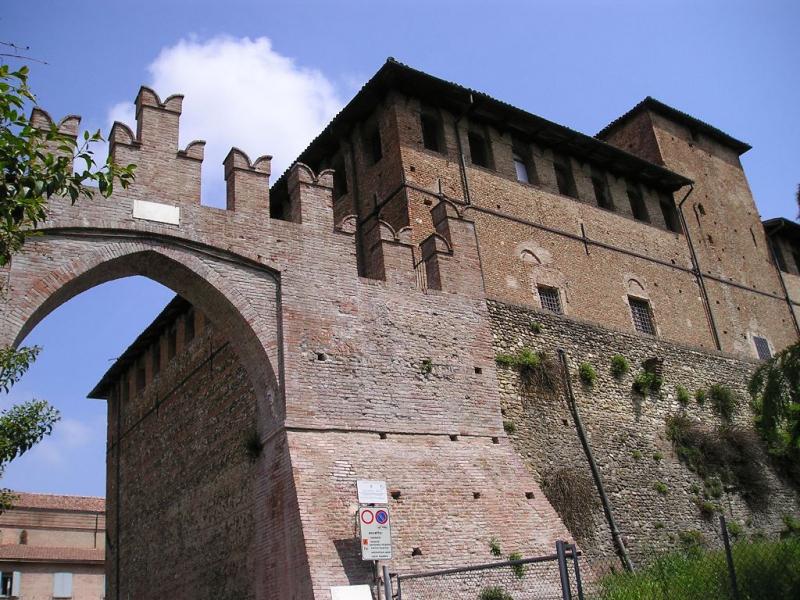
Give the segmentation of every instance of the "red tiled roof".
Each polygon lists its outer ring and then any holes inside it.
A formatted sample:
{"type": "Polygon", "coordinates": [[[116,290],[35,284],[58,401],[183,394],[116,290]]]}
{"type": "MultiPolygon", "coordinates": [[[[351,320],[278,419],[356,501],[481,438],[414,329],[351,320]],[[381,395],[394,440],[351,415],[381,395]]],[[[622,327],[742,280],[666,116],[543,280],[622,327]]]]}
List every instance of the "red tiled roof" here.
{"type": "Polygon", "coordinates": [[[26,493],[21,492],[14,492],[18,497],[13,503],[14,508],[29,508],[59,510],[90,512],[105,512],[105,498],[101,497],[85,496],[58,495],[26,493]]]}
{"type": "Polygon", "coordinates": [[[105,557],[104,549],[86,548],[49,547],[10,544],[6,545],[0,545],[0,561],[41,562],[103,562],[105,557]]]}

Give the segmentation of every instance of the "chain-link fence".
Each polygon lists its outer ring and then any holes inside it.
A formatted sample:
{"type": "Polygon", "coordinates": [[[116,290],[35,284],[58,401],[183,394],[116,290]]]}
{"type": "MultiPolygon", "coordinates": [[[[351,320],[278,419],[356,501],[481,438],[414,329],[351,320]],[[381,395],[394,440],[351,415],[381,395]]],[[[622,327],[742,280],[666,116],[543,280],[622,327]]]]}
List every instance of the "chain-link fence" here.
{"type": "Polygon", "coordinates": [[[711,544],[698,535],[686,535],[680,541],[682,548],[668,553],[654,553],[639,560],[634,573],[623,572],[616,556],[583,556],[580,564],[583,576],[584,598],[588,600],[791,600],[800,599],[800,536],[788,535],[781,539],[730,539],[724,519],[720,519],[719,544],[711,544]]]}
{"type": "Polygon", "coordinates": [[[401,575],[396,578],[396,599],[401,600],[561,600],[568,597],[579,598],[580,587],[578,556],[575,547],[559,542],[553,555],[450,569],[410,575],[401,575]],[[565,587],[570,590],[570,595],[564,596],[565,587]]]}

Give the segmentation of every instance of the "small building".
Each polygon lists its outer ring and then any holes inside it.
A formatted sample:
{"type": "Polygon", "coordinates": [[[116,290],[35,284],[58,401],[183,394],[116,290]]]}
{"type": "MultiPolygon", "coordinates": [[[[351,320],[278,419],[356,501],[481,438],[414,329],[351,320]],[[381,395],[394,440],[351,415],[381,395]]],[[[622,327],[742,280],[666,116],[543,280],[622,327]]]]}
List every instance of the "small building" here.
{"type": "Polygon", "coordinates": [[[48,600],[53,599],[100,600],[105,598],[105,498],[96,497],[19,493],[13,507],[0,515],[0,598],[18,598],[22,600],[48,600]]]}

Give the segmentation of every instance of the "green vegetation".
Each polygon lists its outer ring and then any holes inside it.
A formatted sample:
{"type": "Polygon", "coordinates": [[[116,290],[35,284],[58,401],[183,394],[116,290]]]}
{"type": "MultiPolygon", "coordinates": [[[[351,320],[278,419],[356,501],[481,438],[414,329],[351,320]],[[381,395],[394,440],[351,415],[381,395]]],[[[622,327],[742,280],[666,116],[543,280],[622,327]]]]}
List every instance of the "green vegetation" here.
{"type": "Polygon", "coordinates": [[[714,384],[709,387],[708,394],[712,407],[719,416],[727,421],[731,420],[736,410],[736,399],[734,393],[729,387],[719,384],[714,384]]]}
{"type": "Polygon", "coordinates": [[[786,513],[782,518],[784,523],[784,529],[781,533],[781,538],[796,537],[800,538],[800,519],[786,513]]]}
{"type": "Polygon", "coordinates": [[[541,333],[542,331],[542,326],[540,323],[533,321],[530,325],[530,329],[532,333],[537,334],[541,333]]]}
{"type": "Polygon", "coordinates": [[[668,487],[665,483],[658,481],[653,485],[653,489],[658,493],[662,495],[666,495],[668,492],[668,487]]]}
{"type": "Polygon", "coordinates": [[[427,375],[431,373],[433,369],[433,364],[431,358],[426,358],[421,361],[420,366],[420,374],[427,375]]]}
{"type": "Polygon", "coordinates": [[[514,600],[512,596],[501,587],[499,586],[492,586],[483,588],[479,596],[479,600],[514,600]]]}
{"type": "Polygon", "coordinates": [[[490,551],[493,556],[498,557],[502,556],[502,550],[498,540],[494,537],[489,540],[489,547],[490,551]]]}
{"type": "Polygon", "coordinates": [[[731,538],[735,540],[738,539],[742,536],[744,531],[742,526],[738,522],[734,520],[726,521],[726,527],[731,538]]]}
{"type": "MultiPolygon", "coordinates": [[[[510,567],[515,576],[519,579],[521,579],[525,576],[526,568],[525,564],[517,564],[510,567]]],[[[518,552],[512,552],[508,557],[508,561],[515,561],[522,560],[522,555],[518,552]]]]}
{"type": "Polygon", "coordinates": [[[706,390],[701,388],[696,390],[694,395],[696,403],[701,406],[704,405],[706,398],[706,390]]]}
{"type": "Polygon", "coordinates": [[[582,362],[579,366],[579,376],[581,381],[588,386],[593,386],[597,379],[597,374],[595,368],[588,362],[582,362]]]}
{"type": "MultiPolygon", "coordinates": [[[[663,600],[667,598],[685,600],[704,600],[712,598],[731,598],[730,581],[724,551],[707,551],[701,546],[696,545],[683,552],[678,552],[661,558],[651,565],[634,573],[617,573],[606,576],[601,580],[599,599],[604,600],[663,600]]],[[[800,539],[794,538],[775,542],[738,542],[734,544],[732,550],[740,597],[749,600],[768,600],[800,597],[800,539]]]]}
{"type": "MultiPolygon", "coordinates": [[[[691,470],[704,479],[704,486],[702,494],[706,499],[718,498],[722,495],[723,485],[730,485],[737,488],[751,508],[763,507],[768,499],[770,492],[763,467],[764,452],[756,435],[749,430],[728,425],[713,429],[692,421],[685,415],[679,414],[668,417],[666,424],[666,434],[673,444],[679,459],[691,470]]],[[[695,493],[700,496],[699,488],[695,493]]]]}
{"type": "Polygon", "coordinates": [[[614,377],[620,378],[629,372],[630,368],[630,364],[625,356],[620,354],[614,354],[611,359],[611,372],[614,377]]]}
{"type": "Polygon", "coordinates": [[[506,433],[511,434],[515,433],[517,429],[515,424],[513,421],[509,420],[504,420],[503,423],[503,427],[506,433]]]}
{"type": "Polygon", "coordinates": [[[676,385],[676,396],[678,403],[685,407],[689,404],[690,400],[690,395],[686,387],[682,385],[676,385]]]}
{"type": "Polygon", "coordinates": [[[652,454],[652,459],[657,462],[659,462],[664,459],[664,454],[659,451],[657,451],[652,454]]]}
{"type": "Polygon", "coordinates": [[[750,381],[748,388],[756,418],[756,426],[760,434],[767,444],[768,452],[774,463],[796,486],[800,487],[800,343],[796,343],[776,355],[757,369],[750,381]]]}
{"type": "Polygon", "coordinates": [[[631,454],[635,461],[636,459],[637,461],[641,459],[643,455],[641,451],[637,450],[633,450],[631,454]]]}
{"type": "Polygon", "coordinates": [[[558,389],[559,367],[545,352],[537,352],[529,348],[525,347],[520,349],[514,354],[506,353],[498,354],[495,359],[497,365],[508,368],[515,368],[519,373],[524,385],[533,385],[544,389],[553,390],[558,389]]]}
{"type": "Polygon", "coordinates": [[[632,387],[635,392],[646,398],[651,393],[658,393],[663,383],[662,378],[654,372],[646,370],[643,370],[635,375],[632,387]]]}

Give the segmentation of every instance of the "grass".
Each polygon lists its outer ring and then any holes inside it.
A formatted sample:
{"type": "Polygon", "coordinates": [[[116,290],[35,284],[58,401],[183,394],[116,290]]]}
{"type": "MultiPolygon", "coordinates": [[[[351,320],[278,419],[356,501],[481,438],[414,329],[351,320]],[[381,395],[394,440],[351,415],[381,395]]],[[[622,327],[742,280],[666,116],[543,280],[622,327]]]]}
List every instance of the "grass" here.
{"type": "Polygon", "coordinates": [[[516,425],[513,421],[509,420],[504,420],[503,423],[503,427],[505,432],[509,434],[511,434],[515,433],[517,429],[516,425]]]}
{"type": "Polygon", "coordinates": [[[696,390],[694,395],[696,403],[701,406],[704,405],[706,398],[707,394],[705,389],[700,388],[696,390]]]}
{"type": "Polygon", "coordinates": [[[733,392],[729,387],[719,384],[714,384],[709,387],[708,394],[712,407],[719,416],[725,420],[730,421],[736,411],[737,405],[736,397],[733,392]]]}
{"type": "Polygon", "coordinates": [[[494,537],[490,539],[489,544],[490,551],[493,556],[498,557],[502,556],[502,550],[498,540],[494,537]]]}
{"type": "Polygon", "coordinates": [[[421,361],[420,366],[420,374],[427,375],[431,373],[433,369],[433,364],[431,358],[426,358],[421,361]]]}
{"type": "Polygon", "coordinates": [[[668,492],[668,487],[665,483],[658,481],[653,485],[653,489],[658,493],[662,495],[666,495],[668,492]]]}
{"type": "MultiPolygon", "coordinates": [[[[525,564],[517,564],[510,567],[515,576],[519,579],[521,579],[525,576],[526,568],[525,564]]],[[[523,557],[521,553],[517,552],[512,552],[508,557],[508,561],[515,561],[522,560],[523,557]]]]}
{"type": "Polygon", "coordinates": [[[662,378],[654,372],[646,370],[643,370],[635,376],[632,386],[633,390],[646,398],[651,393],[658,393],[663,383],[662,378]]]}
{"type": "Polygon", "coordinates": [[[482,589],[479,596],[479,600],[514,600],[513,597],[500,586],[490,586],[482,589]]]}
{"type": "MultiPolygon", "coordinates": [[[[722,551],[710,551],[695,547],[690,551],[671,554],[658,559],[650,566],[633,573],[620,573],[608,575],[601,580],[599,598],[603,600],[662,600],[666,598],[686,600],[704,600],[712,598],[732,598],[730,583],[725,556],[722,551]]],[[[748,542],[738,542],[733,545],[732,551],[741,599],[752,600],[800,598],[800,539],[792,538],[780,541],[748,542]]]]}
{"type": "Polygon", "coordinates": [[[682,385],[676,385],[676,396],[678,403],[683,406],[687,406],[690,401],[690,395],[687,388],[682,385]]]}
{"type": "Polygon", "coordinates": [[[559,367],[545,352],[537,351],[525,347],[518,350],[516,354],[504,353],[498,354],[495,359],[497,365],[508,368],[515,368],[519,373],[524,385],[532,385],[552,391],[558,389],[559,367]]]}

